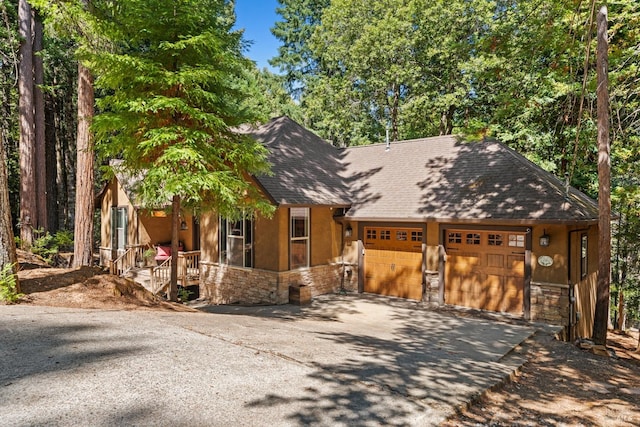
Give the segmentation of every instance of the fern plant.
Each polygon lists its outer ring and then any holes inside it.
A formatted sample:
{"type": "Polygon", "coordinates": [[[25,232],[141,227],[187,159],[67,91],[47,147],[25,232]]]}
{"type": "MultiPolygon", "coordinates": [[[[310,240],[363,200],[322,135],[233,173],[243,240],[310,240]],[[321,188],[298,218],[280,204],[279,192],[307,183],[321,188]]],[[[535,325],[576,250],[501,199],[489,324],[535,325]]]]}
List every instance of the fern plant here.
{"type": "Polygon", "coordinates": [[[14,272],[14,264],[5,264],[0,271],[0,301],[4,301],[8,303],[14,303],[24,295],[19,293],[15,275],[14,272]]]}

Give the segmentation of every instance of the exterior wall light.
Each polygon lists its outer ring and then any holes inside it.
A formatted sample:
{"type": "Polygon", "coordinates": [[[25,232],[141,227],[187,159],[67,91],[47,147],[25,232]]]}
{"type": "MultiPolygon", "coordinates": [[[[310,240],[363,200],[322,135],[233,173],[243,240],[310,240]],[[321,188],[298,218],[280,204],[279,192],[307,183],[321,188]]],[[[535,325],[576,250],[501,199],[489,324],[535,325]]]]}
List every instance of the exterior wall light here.
{"type": "Polygon", "coordinates": [[[183,230],[187,230],[188,228],[187,224],[185,220],[182,220],[180,225],[180,229],[183,230]]]}
{"type": "Polygon", "coordinates": [[[350,224],[348,224],[345,230],[345,237],[351,237],[352,235],[353,230],[350,224]]]}
{"type": "Polygon", "coordinates": [[[539,244],[541,247],[545,247],[549,246],[550,242],[550,236],[546,233],[546,229],[543,230],[543,235],[540,236],[539,240],[539,244]]]}

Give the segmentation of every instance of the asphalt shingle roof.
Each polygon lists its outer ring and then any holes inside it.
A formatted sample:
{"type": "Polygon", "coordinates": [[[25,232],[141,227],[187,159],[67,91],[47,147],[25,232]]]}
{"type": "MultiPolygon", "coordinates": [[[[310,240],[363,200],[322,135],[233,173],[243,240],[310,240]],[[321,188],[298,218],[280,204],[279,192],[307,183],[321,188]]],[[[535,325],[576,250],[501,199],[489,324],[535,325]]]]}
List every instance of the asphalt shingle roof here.
{"type": "Polygon", "coordinates": [[[367,220],[416,220],[461,221],[550,222],[569,223],[592,222],[598,218],[597,204],[584,194],[572,188],[567,193],[564,184],[553,175],[543,170],[513,150],[496,141],[466,142],[455,136],[443,136],[392,143],[388,152],[385,144],[353,147],[343,150],[344,177],[348,180],[353,195],[352,206],[346,215],[354,219],[367,220]]]}
{"type": "Polygon", "coordinates": [[[273,174],[272,176],[261,176],[255,177],[276,203],[283,205],[308,205],[347,206],[351,205],[351,198],[345,181],[340,174],[344,169],[340,160],[340,152],[329,143],[289,118],[284,116],[272,120],[266,124],[257,128],[243,128],[238,131],[251,135],[269,150],[269,160],[273,174]]]}

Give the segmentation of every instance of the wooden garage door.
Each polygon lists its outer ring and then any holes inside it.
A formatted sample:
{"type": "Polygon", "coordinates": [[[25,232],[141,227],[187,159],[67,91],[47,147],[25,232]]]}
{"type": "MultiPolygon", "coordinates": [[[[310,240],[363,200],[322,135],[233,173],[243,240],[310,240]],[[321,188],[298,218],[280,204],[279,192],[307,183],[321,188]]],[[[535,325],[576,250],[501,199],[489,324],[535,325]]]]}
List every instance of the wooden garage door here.
{"type": "Polygon", "coordinates": [[[447,256],[445,267],[445,300],[447,304],[463,306],[487,310],[519,314],[523,313],[524,263],[526,236],[522,233],[507,231],[486,231],[451,229],[445,231],[445,245],[447,256]]]}
{"type": "Polygon", "coordinates": [[[379,294],[419,300],[422,298],[422,246],[423,234],[422,229],[390,227],[365,227],[364,232],[365,260],[365,274],[364,291],[379,294]]]}

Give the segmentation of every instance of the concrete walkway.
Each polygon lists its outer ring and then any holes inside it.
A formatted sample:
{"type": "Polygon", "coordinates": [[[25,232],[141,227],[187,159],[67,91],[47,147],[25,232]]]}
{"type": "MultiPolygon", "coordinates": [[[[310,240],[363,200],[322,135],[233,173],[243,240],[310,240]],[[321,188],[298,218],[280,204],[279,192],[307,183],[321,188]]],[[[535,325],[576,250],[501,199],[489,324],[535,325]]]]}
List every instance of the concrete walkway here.
{"type": "Polygon", "coordinates": [[[265,426],[339,425],[360,426],[389,425],[436,425],[459,406],[506,377],[524,361],[508,352],[536,331],[534,327],[463,317],[431,311],[414,302],[381,297],[329,296],[317,298],[310,307],[205,307],[203,313],[80,310],[30,306],[0,306],[0,426],[70,425],[265,426]]]}

